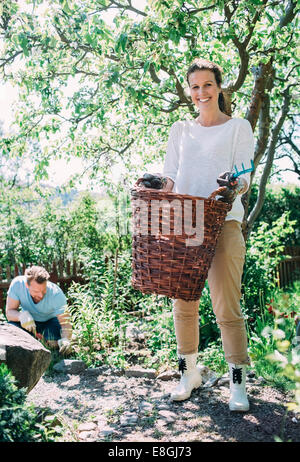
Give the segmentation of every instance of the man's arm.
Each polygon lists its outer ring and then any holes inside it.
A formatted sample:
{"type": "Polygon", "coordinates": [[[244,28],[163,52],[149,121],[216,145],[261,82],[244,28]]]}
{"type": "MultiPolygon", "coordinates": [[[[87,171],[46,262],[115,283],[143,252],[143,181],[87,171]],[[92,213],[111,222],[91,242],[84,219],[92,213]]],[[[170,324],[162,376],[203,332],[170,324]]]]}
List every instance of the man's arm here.
{"type": "Polygon", "coordinates": [[[8,321],[19,322],[24,329],[35,334],[36,334],[36,325],[31,315],[28,311],[19,311],[20,302],[17,300],[12,299],[11,297],[7,296],[6,311],[6,316],[8,321]]]}
{"type": "Polygon", "coordinates": [[[70,315],[67,310],[62,314],[58,315],[57,316],[57,317],[62,329],[61,337],[64,338],[66,338],[70,340],[72,337],[72,328],[70,315]]]}
{"type": "Polygon", "coordinates": [[[15,300],[8,296],[7,295],[6,310],[6,316],[8,321],[19,322],[20,322],[20,314],[21,314],[19,310],[20,305],[20,301],[19,300],[15,300]]]}

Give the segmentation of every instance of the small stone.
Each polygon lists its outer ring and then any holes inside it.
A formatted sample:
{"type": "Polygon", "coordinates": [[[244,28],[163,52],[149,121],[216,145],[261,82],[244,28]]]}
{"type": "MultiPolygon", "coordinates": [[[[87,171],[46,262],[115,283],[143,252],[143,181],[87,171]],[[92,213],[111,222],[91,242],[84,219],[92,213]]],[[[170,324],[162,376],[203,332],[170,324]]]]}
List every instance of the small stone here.
{"type": "Polygon", "coordinates": [[[169,406],[168,403],[161,403],[156,405],[157,410],[169,410],[169,406]]]}
{"type": "Polygon", "coordinates": [[[265,377],[259,376],[257,380],[260,384],[262,384],[266,383],[266,380],[263,378],[265,377]]]}
{"type": "Polygon", "coordinates": [[[156,427],[159,428],[166,426],[168,422],[164,419],[158,419],[156,422],[156,427]]]}
{"type": "Polygon", "coordinates": [[[157,379],[165,381],[176,379],[180,378],[181,376],[180,372],[169,370],[161,373],[157,376],[157,379]]]}
{"type": "Polygon", "coordinates": [[[228,391],[228,387],[222,386],[220,386],[219,389],[220,391],[227,392],[228,391]]]}
{"type": "Polygon", "coordinates": [[[81,424],[78,427],[78,431],[81,432],[86,431],[84,432],[91,431],[92,431],[96,429],[98,425],[92,422],[86,422],[81,424]]]}
{"type": "Polygon", "coordinates": [[[158,415],[162,418],[168,423],[174,422],[175,421],[177,417],[174,413],[167,410],[160,410],[158,413],[158,415]]]}
{"type": "Polygon", "coordinates": [[[198,366],[197,364],[197,369],[198,369],[202,377],[203,383],[204,383],[211,379],[211,378],[216,376],[216,374],[206,366],[199,364],[198,366]]]}
{"type": "Polygon", "coordinates": [[[250,370],[248,371],[247,372],[247,376],[250,378],[255,378],[255,372],[250,370]]]}
{"type": "Polygon", "coordinates": [[[99,414],[98,416],[97,414],[93,420],[95,423],[96,421],[99,427],[102,424],[106,424],[106,421],[107,419],[105,415],[99,414]]]}
{"type": "Polygon", "coordinates": [[[111,435],[116,431],[112,428],[106,427],[108,428],[105,428],[101,429],[98,435],[101,439],[102,436],[103,438],[107,437],[111,435]]]}
{"type": "Polygon", "coordinates": [[[142,377],[146,377],[151,379],[155,379],[156,377],[156,371],[153,369],[146,369],[138,367],[134,367],[125,371],[125,376],[128,377],[135,377],[137,378],[142,377]]]}
{"type": "Polygon", "coordinates": [[[230,381],[230,378],[228,377],[224,377],[224,376],[220,378],[218,382],[218,386],[224,386],[229,385],[230,381]]]}
{"type": "Polygon", "coordinates": [[[215,376],[212,376],[204,383],[203,388],[210,388],[217,384],[219,380],[219,377],[214,375],[215,376]]]}
{"type": "Polygon", "coordinates": [[[120,418],[120,425],[123,426],[128,426],[135,425],[138,419],[138,417],[136,414],[128,412],[128,413],[123,414],[120,418]]]}
{"type": "Polygon", "coordinates": [[[85,361],[77,360],[69,360],[65,359],[54,365],[53,369],[57,372],[60,372],[68,374],[75,374],[73,375],[79,374],[85,370],[87,365],[83,362],[85,361]]]}
{"type": "Polygon", "coordinates": [[[101,367],[92,368],[90,367],[85,370],[85,375],[92,376],[96,376],[105,374],[109,369],[109,366],[99,366],[101,367]]]}
{"type": "Polygon", "coordinates": [[[87,440],[92,441],[92,438],[95,434],[89,431],[84,431],[79,434],[79,439],[82,440],[89,441],[87,440]]]}
{"type": "Polygon", "coordinates": [[[143,401],[140,405],[140,410],[143,412],[151,412],[153,409],[153,404],[145,401],[143,401]]]}

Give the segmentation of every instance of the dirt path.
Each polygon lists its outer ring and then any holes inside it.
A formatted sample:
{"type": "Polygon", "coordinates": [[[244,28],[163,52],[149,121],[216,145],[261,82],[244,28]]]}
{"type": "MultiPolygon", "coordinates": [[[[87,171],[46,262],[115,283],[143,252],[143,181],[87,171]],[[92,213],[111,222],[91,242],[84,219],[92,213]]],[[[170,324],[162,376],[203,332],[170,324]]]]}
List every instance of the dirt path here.
{"type": "Polygon", "coordinates": [[[274,437],[279,436],[285,441],[300,442],[300,417],[291,412],[286,413],[285,403],[289,402],[292,397],[263,384],[255,378],[249,379],[247,388],[251,407],[249,413],[231,413],[228,408],[229,387],[226,378],[213,387],[196,389],[189,400],[178,403],[170,402],[168,391],[177,384],[177,380],[162,381],[158,379],[138,378],[114,375],[110,370],[104,372],[100,369],[94,371],[89,369],[77,375],[58,373],[51,376],[44,376],[29,394],[27,400],[39,407],[47,407],[51,413],[55,414],[65,429],[60,441],[84,441],[97,442],[101,441],[126,442],[274,442],[274,437]]]}

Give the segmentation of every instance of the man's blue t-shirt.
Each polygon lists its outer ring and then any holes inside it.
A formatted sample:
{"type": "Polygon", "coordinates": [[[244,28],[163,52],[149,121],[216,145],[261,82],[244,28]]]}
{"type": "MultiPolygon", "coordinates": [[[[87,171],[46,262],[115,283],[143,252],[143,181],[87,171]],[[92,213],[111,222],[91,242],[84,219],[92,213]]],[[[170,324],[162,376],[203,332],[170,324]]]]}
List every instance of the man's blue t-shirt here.
{"type": "Polygon", "coordinates": [[[64,313],[67,302],[66,298],[62,290],[55,284],[47,280],[47,289],[44,298],[38,303],[34,303],[32,298],[26,285],[26,276],[16,276],[11,283],[7,295],[11,298],[20,302],[20,306],[24,312],[24,310],[30,312],[34,320],[44,322],[60,314],[64,313]]]}

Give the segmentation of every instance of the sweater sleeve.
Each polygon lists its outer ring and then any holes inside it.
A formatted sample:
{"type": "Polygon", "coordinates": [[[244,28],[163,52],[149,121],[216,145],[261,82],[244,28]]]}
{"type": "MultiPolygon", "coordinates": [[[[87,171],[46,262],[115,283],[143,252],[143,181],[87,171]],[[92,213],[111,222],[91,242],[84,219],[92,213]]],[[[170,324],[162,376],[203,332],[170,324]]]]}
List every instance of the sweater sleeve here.
{"type": "MultiPolygon", "coordinates": [[[[242,118],[242,122],[240,125],[238,134],[237,139],[235,153],[233,159],[233,170],[235,165],[239,171],[243,168],[247,169],[251,168],[251,161],[254,157],[254,137],[253,133],[252,128],[248,120],[242,118]]],[[[247,190],[250,182],[250,177],[251,173],[250,172],[240,176],[240,178],[244,178],[247,183],[247,190]]]]}
{"type": "Polygon", "coordinates": [[[179,165],[179,148],[180,126],[178,121],[172,125],[170,129],[166,152],[165,161],[164,159],[163,175],[169,178],[175,182],[179,165]]]}

